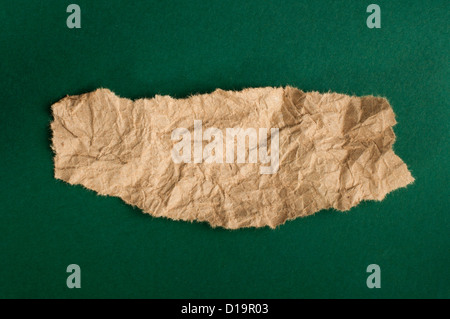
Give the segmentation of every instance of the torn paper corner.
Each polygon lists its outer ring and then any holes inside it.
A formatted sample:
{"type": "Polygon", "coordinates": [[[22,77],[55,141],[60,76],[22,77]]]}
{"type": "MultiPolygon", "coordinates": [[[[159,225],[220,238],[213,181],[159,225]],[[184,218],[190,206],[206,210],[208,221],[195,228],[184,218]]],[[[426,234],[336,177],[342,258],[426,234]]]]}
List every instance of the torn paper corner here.
{"type": "Polygon", "coordinates": [[[389,192],[407,185],[414,181],[406,165],[391,149],[396,137],[392,128],[396,123],[394,112],[386,99],[372,96],[356,97],[333,93],[304,92],[293,87],[277,88],[266,87],[232,91],[217,90],[210,94],[197,95],[182,99],[161,96],[133,101],[119,97],[107,89],[100,89],[83,95],[66,97],[52,106],[54,119],[52,123],[55,177],[71,184],[80,184],[103,195],[116,196],[154,216],[189,221],[204,221],[215,227],[219,226],[230,229],[268,226],[273,228],[288,220],[309,215],[323,209],[334,208],[344,212],[364,200],[382,200],[389,192]]]}

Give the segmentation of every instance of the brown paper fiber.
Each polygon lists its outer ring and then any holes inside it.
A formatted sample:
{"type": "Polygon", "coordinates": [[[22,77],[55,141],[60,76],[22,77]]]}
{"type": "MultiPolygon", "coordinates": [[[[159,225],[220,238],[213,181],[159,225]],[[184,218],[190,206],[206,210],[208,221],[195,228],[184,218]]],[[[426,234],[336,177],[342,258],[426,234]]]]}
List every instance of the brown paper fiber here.
{"type": "Polygon", "coordinates": [[[390,192],[414,181],[405,164],[392,150],[395,137],[392,127],[396,124],[394,112],[386,99],[372,96],[356,97],[334,93],[304,92],[293,87],[277,88],[266,87],[232,91],[217,90],[210,94],[200,94],[182,100],[160,95],[150,99],[133,100],[118,97],[108,89],[99,89],[93,92],[76,96],[67,96],[52,106],[54,119],[52,123],[55,177],[71,184],[80,184],[102,195],[116,196],[154,216],[189,221],[207,221],[213,228],[218,226],[230,229],[268,226],[273,228],[288,220],[309,215],[323,209],[333,208],[344,212],[364,200],[381,200],[390,192]]]}

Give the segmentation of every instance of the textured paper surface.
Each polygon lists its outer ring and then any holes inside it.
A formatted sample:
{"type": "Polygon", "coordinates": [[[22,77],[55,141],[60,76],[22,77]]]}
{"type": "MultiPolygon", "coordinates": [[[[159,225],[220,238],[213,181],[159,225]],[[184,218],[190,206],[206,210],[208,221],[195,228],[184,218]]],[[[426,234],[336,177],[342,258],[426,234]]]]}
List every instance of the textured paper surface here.
{"type": "MultiPolygon", "coordinates": [[[[210,94],[197,95],[184,99],[175,99],[168,96],[157,96],[151,99],[132,100],[120,98],[106,88],[82,95],[66,97],[52,106],[54,119],[52,123],[55,177],[71,184],[80,184],[103,195],[116,196],[154,216],[189,221],[206,221],[212,226],[233,229],[244,227],[275,227],[290,219],[306,216],[327,208],[346,211],[363,200],[381,200],[390,192],[414,181],[404,162],[393,152],[395,116],[391,107],[386,99],[372,96],[356,97],[333,93],[304,92],[293,87],[277,88],[268,87],[233,91],[217,90],[210,94]],[[274,174],[261,174],[262,159],[255,163],[219,163],[195,162],[194,146],[190,163],[175,163],[171,154],[177,141],[172,139],[173,130],[186,127],[193,137],[195,120],[202,120],[203,130],[214,127],[225,133],[227,128],[268,128],[279,128],[279,167],[274,174]]],[[[267,145],[269,154],[273,153],[269,134],[267,145]]],[[[209,142],[204,140],[201,145],[204,149],[209,142]]],[[[194,137],[191,145],[199,141],[194,137]]],[[[247,149],[246,154],[248,159],[251,152],[247,149]]]]}

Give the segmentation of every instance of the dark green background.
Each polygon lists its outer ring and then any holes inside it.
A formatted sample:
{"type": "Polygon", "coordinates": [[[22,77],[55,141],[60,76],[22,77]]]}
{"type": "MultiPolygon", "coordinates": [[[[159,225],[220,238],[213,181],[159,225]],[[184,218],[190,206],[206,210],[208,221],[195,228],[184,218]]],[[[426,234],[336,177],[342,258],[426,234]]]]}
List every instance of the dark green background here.
{"type": "Polygon", "coordinates": [[[365,298],[450,297],[449,190],[449,5],[449,1],[375,1],[381,7],[382,29],[368,29],[366,7],[373,1],[107,1],[16,1],[0,1],[1,141],[0,240],[0,297],[55,298],[107,297],[196,298],[248,298],[361,297],[365,298]],[[222,89],[292,85],[304,90],[331,91],[359,95],[375,94],[388,97],[397,115],[395,151],[407,164],[416,180],[415,184],[389,194],[383,202],[365,202],[345,214],[329,210],[307,218],[291,221],[273,231],[269,228],[232,231],[210,228],[207,224],[179,222],[154,218],[126,205],[119,198],[99,197],[93,192],[54,179],[49,124],[51,120],[50,105],[66,95],[80,94],[105,86],[123,97],[136,98],[165,94],[180,97],[222,89]],[[66,266],[72,263],[81,265],[82,289],[66,288],[66,266]],[[82,29],[68,29],[66,7],[73,2],[81,6],[82,29]],[[382,289],[368,289],[366,267],[373,262],[381,267],[382,289]]]}

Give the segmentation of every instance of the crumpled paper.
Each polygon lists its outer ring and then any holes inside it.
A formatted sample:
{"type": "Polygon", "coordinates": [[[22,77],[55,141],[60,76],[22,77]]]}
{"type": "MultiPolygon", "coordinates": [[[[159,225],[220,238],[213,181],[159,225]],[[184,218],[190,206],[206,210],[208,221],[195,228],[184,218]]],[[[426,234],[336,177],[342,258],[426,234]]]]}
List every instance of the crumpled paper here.
{"type": "Polygon", "coordinates": [[[268,226],[272,228],[294,218],[310,215],[320,210],[330,208],[345,211],[365,200],[381,200],[390,192],[414,181],[404,162],[393,152],[395,116],[386,98],[369,96],[355,97],[334,93],[304,92],[293,87],[277,88],[266,87],[232,91],[217,90],[210,94],[203,94],[181,99],[158,95],[150,99],[131,100],[119,97],[107,89],[99,89],[93,92],[76,96],[67,96],[52,106],[54,120],[51,124],[55,171],[55,177],[71,184],[80,184],[102,195],[116,196],[154,216],[179,220],[208,222],[211,226],[231,229],[268,226]],[[265,156],[250,149],[251,139],[247,136],[244,162],[226,158],[226,142],[237,142],[238,137],[229,139],[226,134],[230,128],[241,129],[253,128],[259,134],[256,147],[267,152],[265,156]],[[180,150],[179,143],[182,135],[173,136],[178,128],[191,137],[192,147],[180,150]],[[218,147],[208,155],[218,155],[212,163],[202,151],[214,139],[219,147],[223,143],[223,154],[218,147]],[[209,127],[222,133],[223,141],[217,135],[206,137],[198,134],[199,122],[204,135],[209,127]],[[266,142],[258,130],[267,129],[266,142]],[[262,171],[271,165],[272,173],[262,171]],[[274,163],[267,163],[271,154],[274,163]],[[276,127],[278,134],[270,135],[276,127]]]}

